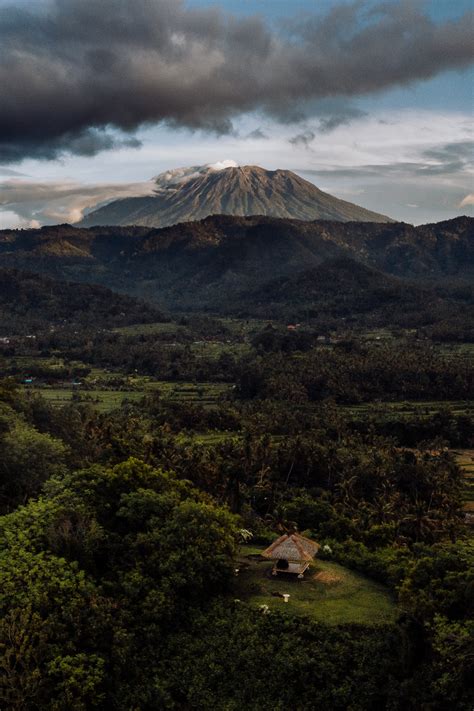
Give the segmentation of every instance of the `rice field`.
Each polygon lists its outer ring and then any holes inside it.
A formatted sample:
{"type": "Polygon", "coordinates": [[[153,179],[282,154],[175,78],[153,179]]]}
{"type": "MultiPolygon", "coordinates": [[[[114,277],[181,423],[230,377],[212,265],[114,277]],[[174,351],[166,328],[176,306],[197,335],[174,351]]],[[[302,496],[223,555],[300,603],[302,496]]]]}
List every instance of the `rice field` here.
{"type": "Polygon", "coordinates": [[[155,323],[135,324],[133,325],[121,327],[113,329],[113,332],[124,335],[139,335],[168,334],[177,334],[186,332],[186,327],[178,325],[174,322],[157,322],[155,323]]]}
{"type": "Polygon", "coordinates": [[[56,387],[52,386],[38,387],[28,387],[27,392],[42,396],[51,404],[57,406],[62,406],[73,401],[92,404],[100,412],[109,412],[120,407],[126,402],[138,402],[147,394],[159,391],[161,396],[172,401],[178,401],[191,403],[206,407],[212,407],[220,399],[228,393],[230,386],[226,384],[214,383],[179,383],[163,381],[148,381],[143,383],[139,389],[89,389],[78,387],[56,387]]]}
{"type": "Polygon", "coordinates": [[[346,407],[342,408],[359,419],[366,417],[378,417],[389,421],[394,415],[397,419],[404,418],[410,418],[414,416],[429,416],[441,410],[448,409],[452,411],[454,415],[470,414],[474,414],[474,401],[470,400],[457,400],[453,401],[419,401],[371,402],[346,407]]]}
{"type": "Polygon", "coordinates": [[[453,451],[458,464],[462,470],[464,475],[464,488],[463,492],[464,498],[464,510],[468,513],[474,515],[474,449],[462,449],[453,451]]]}
{"type": "Polygon", "coordinates": [[[71,388],[48,388],[32,388],[27,391],[41,396],[50,404],[57,406],[63,406],[72,402],[79,402],[92,405],[99,411],[104,412],[108,412],[118,408],[127,400],[131,402],[140,400],[144,396],[144,392],[136,391],[92,390],[82,391],[71,388]]]}

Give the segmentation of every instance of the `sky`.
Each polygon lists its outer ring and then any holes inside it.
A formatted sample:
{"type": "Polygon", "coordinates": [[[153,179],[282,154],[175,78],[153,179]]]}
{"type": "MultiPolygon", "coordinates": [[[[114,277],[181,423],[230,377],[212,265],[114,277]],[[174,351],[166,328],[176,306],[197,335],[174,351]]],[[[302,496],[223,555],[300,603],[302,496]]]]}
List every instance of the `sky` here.
{"type": "Polygon", "coordinates": [[[233,160],[240,164],[293,170],[326,192],[414,225],[474,213],[473,155],[474,59],[472,0],[354,0],[220,0],[0,0],[0,229],[79,221],[86,210],[118,197],[153,193],[153,176],[172,168],[233,160]]]}

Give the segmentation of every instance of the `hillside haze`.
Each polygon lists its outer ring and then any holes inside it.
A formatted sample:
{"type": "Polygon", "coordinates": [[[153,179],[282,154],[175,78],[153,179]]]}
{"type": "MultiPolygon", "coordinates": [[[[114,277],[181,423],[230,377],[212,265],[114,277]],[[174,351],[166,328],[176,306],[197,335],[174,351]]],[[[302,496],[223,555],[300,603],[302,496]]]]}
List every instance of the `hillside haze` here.
{"type": "Polygon", "coordinates": [[[141,225],[153,227],[163,227],[189,221],[199,220],[211,215],[222,214],[241,216],[259,215],[306,220],[320,220],[378,222],[392,222],[390,218],[334,197],[320,190],[313,184],[288,170],[266,170],[257,166],[225,166],[231,161],[218,164],[179,169],[161,174],[155,180],[155,196],[135,197],[116,200],[92,212],[83,219],[80,225],[86,227],[101,225],[141,225]]]}

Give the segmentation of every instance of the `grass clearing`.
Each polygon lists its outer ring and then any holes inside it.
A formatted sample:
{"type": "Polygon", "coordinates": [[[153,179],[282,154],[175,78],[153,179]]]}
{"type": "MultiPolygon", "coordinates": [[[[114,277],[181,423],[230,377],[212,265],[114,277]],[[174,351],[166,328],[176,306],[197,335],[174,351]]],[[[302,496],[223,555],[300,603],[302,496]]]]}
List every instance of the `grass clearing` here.
{"type": "Polygon", "coordinates": [[[271,576],[273,563],[264,559],[248,558],[262,550],[243,546],[239,560],[240,570],[235,582],[234,593],[236,597],[254,606],[267,605],[271,611],[277,611],[293,615],[305,615],[316,621],[328,624],[345,624],[349,623],[372,624],[385,624],[394,622],[398,613],[394,600],[388,589],[362,575],[335,563],[316,559],[307,572],[303,581],[289,576],[271,576]],[[291,596],[286,604],[281,596],[286,592],[291,596]]]}

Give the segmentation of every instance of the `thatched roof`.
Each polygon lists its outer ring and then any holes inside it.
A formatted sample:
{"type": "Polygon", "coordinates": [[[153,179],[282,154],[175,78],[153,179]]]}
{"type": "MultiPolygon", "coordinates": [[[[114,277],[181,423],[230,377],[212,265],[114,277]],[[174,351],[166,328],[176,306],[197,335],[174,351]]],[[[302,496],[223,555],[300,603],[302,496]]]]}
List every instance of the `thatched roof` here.
{"type": "Polygon", "coordinates": [[[286,534],[280,537],[269,546],[261,555],[274,560],[281,559],[292,561],[311,561],[317,553],[320,547],[319,544],[294,532],[293,534],[286,534]]]}

